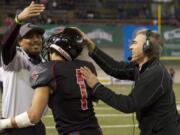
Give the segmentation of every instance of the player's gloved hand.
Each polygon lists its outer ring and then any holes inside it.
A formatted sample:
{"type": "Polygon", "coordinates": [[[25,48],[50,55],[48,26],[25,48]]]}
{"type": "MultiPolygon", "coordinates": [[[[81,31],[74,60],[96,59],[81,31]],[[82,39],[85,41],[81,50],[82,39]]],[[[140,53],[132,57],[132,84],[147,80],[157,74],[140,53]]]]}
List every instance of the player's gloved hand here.
{"type": "Polygon", "coordinates": [[[0,119],[0,131],[8,128],[12,128],[12,126],[11,119],[0,119]]]}

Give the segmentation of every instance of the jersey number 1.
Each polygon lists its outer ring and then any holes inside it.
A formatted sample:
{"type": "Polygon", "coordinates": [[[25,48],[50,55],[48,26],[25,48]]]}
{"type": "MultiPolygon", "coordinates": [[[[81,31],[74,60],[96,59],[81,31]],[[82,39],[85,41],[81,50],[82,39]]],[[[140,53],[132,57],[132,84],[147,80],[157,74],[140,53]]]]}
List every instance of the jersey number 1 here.
{"type": "Polygon", "coordinates": [[[87,110],[88,109],[87,94],[86,86],[83,77],[82,79],[82,74],[80,70],[81,69],[76,69],[76,73],[77,83],[78,84],[80,88],[81,96],[82,97],[81,100],[81,109],[83,110],[87,110]]]}

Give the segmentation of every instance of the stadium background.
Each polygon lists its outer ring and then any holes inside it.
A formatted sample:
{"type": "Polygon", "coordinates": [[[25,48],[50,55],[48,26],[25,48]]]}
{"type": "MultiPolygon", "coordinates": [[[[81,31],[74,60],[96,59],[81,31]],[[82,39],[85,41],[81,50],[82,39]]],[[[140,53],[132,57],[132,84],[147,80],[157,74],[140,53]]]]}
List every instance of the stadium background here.
{"type": "MultiPolygon", "coordinates": [[[[130,43],[130,41],[127,37],[131,38],[132,36],[126,32],[126,28],[130,29],[135,26],[135,30],[140,27],[155,27],[164,36],[165,42],[165,47],[162,53],[161,59],[167,68],[171,68],[175,69],[174,88],[178,105],[180,102],[180,0],[38,0],[46,5],[46,11],[38,18],[31,19],[30,22],[37,23],[46,29],[45,38],[47,38],[54,30],[58,30],[63,27],[70,26],[76,26],[83,30],[86,34],[95,41],[98,46],[117,60],[123,60],[127,52],[125,50],[130,43]]],[[[134,126],[137,127],[136,122],[133,122],[134,116],[131,114],[126,115],[111,108],[101,102],[94,107],[105,135],[129,135],[133,134],[134,126]]],[[[0,0],[0,39],[14,19],[15,14],[18,14],[23,8],[29,4],[31,0],[0,0]]],[[[129,94],[131,87],[131,82],[120,81],[108,76],[94,63],[97,70],[99,79],[105,84],[110,87],[118,93],[129,94]]],[[[50,110],[44,120],[46,123],[48,135],[52,135],[56,134],[53,120],[50,110]]],[[[85,48],[80,58],[94,62],[89,57],[86,49],[85,48]]],[[[139,131],[136,127],[135,134],[137,135],[139,131]]]]}

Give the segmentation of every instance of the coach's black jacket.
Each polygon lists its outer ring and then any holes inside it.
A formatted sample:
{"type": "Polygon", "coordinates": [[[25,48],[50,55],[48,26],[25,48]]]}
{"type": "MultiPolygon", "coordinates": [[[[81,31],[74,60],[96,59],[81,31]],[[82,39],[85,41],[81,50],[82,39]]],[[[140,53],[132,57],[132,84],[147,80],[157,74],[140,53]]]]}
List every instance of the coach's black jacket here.
{"type": "Polygon", "coordinates": [[[128,113],[136,112],[136,116],[139,123],[139,127],[141,131],[141,135],[180,135],[180,124],[179,116],[177,112],[174,93],[172,89],[172,80],[165,67],[155,58],[153,58],[142,66],[142,69],[139,71],[138,67],[132,63],[120,62],[116,61],[96,47],[94,51],[90,55],[103,70],[108,74],[119,79],[130,80],[135,81],[135,85],[132,91],[128,96],[119,94],[120,95],[116,94],[112,91],[100,84],[96,84],[94,87],[94,93],[96,97],[102,100],[109,105],[123,112],[128,113]]]}

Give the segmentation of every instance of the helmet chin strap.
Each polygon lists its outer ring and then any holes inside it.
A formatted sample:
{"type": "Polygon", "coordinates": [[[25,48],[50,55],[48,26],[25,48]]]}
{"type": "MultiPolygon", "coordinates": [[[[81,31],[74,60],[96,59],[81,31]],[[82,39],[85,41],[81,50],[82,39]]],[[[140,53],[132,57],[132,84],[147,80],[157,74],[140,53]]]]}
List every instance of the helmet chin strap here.
{"type": "Polygon", "coordinates": [[[72,61],[72,59],[70,55],[60,47],[59,46],[55,44],[51,44],[50,47],[51,48],[52,48],[59,52],[66,60],[71,61],[72,61]]]}

